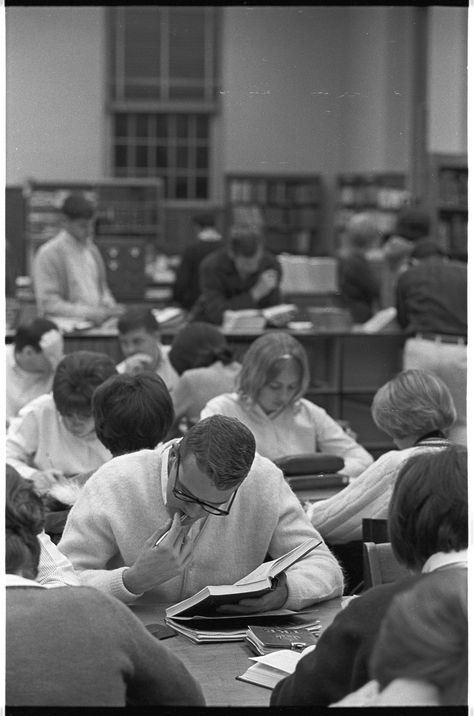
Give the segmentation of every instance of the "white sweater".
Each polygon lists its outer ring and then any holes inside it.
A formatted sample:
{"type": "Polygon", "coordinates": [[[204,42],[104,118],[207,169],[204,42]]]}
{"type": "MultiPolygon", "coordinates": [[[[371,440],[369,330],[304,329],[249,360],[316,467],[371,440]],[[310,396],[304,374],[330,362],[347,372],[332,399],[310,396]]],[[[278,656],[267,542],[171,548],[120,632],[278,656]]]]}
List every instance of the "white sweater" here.
{"type": "MultiPolygon", "coordinates": [[[[167,453],[165,445],[164,451],[145,450],[115,458],[101,467],[88,481],[69,515],[59,548],[71,561],[83,584],[95,587],[117,597],[124,602],[131,602],[137,598],[124,587],[122,579],[123,568],[133,564],[145,541],[162,525],[167,525],[170,518],[163,500],[161,485],[162,459],[167,470],[167,453]]],[[[187,536],[194,541],[193,558],[180,575],[165,582],[148,593],[159,602],[176,602],[192,595],[206,585],[234,583],[265,561],[267,553],[276,558],[309,538],[318,535],[277,467],[265,458],[256,455],[251,471],[239,487],[229,515],[224,517],[211,515],[193,524],[187,536]]],[[[323,544],[287,570],[289,596],[285,607],[292,609],[301,609],[312,603],[338,596],[342,593],[343,581],[341,569],[327,547],[323,544]]]]}
{"type": "Polygon", "coordinates": [[[239,418],[253,433],[256,440],[257,450],[260,454],[273,460],[292,454],[308,453],[317,451],[342,457],[345,464],[341,472],[355,478],[374,461],[371,455],[342,429],[340,425],[330,417],[324,409],[305,399],[301,399],[293,406],[288,407],[276,417],[266,415],[259,405],[253,404],[248,406],[240,400],[237,393],[227,393],[210,400],[200,414],[201,419],[216,414],[239,418]]]}
{"type": "Polygon", "coordinates": [[[95,470],[111,458],[111,454],[102,444],[94,433],[86,438],[78,438],[66,429],[56,408],[52,394],[47,394],[38,397],[22,408],[17,418],[13,419],[7,432],[6,447],[6,462],[16,469],[24,478],[31,478],[35,470],[46,470],[54,468],[61,471],[66,477],[95,470]]]}

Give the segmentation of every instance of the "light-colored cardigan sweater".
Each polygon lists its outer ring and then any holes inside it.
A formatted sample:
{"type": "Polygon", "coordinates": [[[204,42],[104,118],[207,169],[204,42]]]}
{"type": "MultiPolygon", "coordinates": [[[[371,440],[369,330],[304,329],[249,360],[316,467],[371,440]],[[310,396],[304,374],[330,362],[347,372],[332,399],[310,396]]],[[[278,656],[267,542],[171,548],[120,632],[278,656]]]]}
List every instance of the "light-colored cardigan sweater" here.
{"type": "Polygon", "coordinates": [[[201,419],[217,414],[238,418],[251,430],[255,437],[258,452],[273,461],[284,456],[318,451],[323,453],[341,456],[344,460],[343,473],[352,477],[356,477],[373,462],[372,456],[341,428],[339,424],[329,416],[325,410],[306,399],[301,399],[294,405],[289,406],[277,417],[267,416],[258,404],[247,404],[235,393],[227,393],[210,400],[200,414],[201,419]]]}
{"type": "MultiPolygon", "coordinates": [[[[132,602],[137,597],[123,586],[122,574],[126,566],[132,566],[145,542],[161,525],[166,526],[170,518],[163,500],[161,485],[162,460],[167,461],[167,446],[161,451],[145,450],[115,458],[100,468],[88,481],[71,511],[58,548],[69,558],[84,584],[98,588],[126,602],[132,602]]],[[[176,602],[190,596],[207,585],[232,584],[264,562],[268,553],[274,559],[310,538],[318,535],[278,468],[266,458],[256,455],[250,473],[239,487],[229,515],[224,517],[211,515],[193,524],[187,536],[194,541],[192,560],[180,575],[161,584],[146,594],[160,602],[176,602]]],[[[288,598],[285,607],[298,610],[312,603],[341,595],[343,586],[342,572],[335,559],[324,543],[287,570],[288,598]]]]}

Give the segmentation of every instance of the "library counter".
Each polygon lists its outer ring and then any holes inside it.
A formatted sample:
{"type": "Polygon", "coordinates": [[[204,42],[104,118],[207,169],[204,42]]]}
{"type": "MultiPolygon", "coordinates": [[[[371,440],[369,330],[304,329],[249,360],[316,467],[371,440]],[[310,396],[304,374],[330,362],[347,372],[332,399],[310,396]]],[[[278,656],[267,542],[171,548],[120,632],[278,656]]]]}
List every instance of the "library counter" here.
{"type": "MultiPolygon", "coordinates": [[[[162,642],[181,660],[200,684],[203,690],[207,706],[225,707],[230,706],[268,706],[271,690],[238,680],[235,678],[244,673],[251,663],[248,659],[254,655],[245,641],[220,643],[196,644],[186,637],[179,634],[162,642]]],[[[342,606],[341,597],[314,605],[307,615],[308,619],[319,619],[321,623],[321,632],[330,625],[342,606]]],[[[146,625],[153,623],[163,623],[166,605],[162,604],[152,605],[142,604],[130,607],[138,618],[146,625]]]]}

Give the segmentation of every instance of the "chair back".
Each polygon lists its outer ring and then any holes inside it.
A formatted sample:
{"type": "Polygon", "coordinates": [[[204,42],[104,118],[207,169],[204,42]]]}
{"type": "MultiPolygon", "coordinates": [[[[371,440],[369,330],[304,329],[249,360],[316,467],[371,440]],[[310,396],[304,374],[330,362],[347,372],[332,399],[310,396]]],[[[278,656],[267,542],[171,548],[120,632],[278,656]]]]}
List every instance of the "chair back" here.
{"type": "Polygon", "coordinates": [[[363,542],[384,543],[388,542],[388,520],[379,518],[362,518],[362,538],[363,542]]]}
{"type": "Polygon", "coordinates": [[[373,542],[363,542],[363,549],[364,588],[367,589],[373,586],[397,581],[409,575],[409,570],[398,563],[395,557],[390,543],[388,542],[377,544],[373,542]]]}

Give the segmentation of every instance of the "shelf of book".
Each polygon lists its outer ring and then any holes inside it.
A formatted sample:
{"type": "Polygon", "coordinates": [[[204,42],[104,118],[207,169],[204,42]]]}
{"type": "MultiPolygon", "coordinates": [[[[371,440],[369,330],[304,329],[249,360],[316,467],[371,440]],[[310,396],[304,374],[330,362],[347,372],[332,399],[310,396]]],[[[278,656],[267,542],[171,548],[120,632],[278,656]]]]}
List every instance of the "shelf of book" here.
{"type": "Polygon", "coordinates": [[[467,260],[467,232],[468,210],[468,175],[467,156],[463,154],[431,154],[429,160],[429,190],[430,210],[437,237],[443,248],[454,258],[467,260]]]}
{"type": "Polygon", "coordinates": [[[275,253],[282,253],[316,255],[324,253],[321,236],[322,181],[319,175],[294,175],[252,174],[238,173],[226,175],[226,205],[229,223],[254,225],[265,231],[268,248],[275,253]]]}

